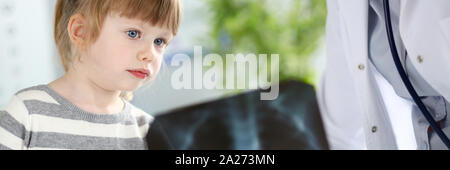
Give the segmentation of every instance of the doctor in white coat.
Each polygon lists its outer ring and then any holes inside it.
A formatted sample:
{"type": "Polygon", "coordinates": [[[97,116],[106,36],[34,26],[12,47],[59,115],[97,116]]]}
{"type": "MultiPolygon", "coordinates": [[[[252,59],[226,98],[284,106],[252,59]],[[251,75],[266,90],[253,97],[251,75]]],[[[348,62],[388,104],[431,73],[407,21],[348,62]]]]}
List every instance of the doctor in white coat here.
{"type": "MultiPolygon", "coordinates": [[[[395,68],[388,45],[383,16],[382,0],[328,0],[327,39],[327,65],[318,90],[318,99],[326,131],[331,149],[447,149],[431,129],[416,106],[412,101],[395,68]]],[[[450,137],[450,118],[447,114],[450,98],[450,0],[391,0],[391,12],[395,37],[403,65],[411,81],[430,112],[446,134],[450,137]]]]}

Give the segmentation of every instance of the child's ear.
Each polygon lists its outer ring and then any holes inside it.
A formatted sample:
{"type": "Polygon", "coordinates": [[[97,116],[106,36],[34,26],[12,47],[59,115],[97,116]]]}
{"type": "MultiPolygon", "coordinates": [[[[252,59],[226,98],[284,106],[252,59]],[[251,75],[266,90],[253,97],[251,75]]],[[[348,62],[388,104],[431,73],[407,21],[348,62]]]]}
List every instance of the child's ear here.
{"type": "Polygon", "coordinates": [[[83,49],[86,44],[86,21],[85,17],[80,14],[74,14],[70,19],[68,25],[68,29],[67,27],[68,32],[71,42],[77,46],[78,48],[83,49]]]}

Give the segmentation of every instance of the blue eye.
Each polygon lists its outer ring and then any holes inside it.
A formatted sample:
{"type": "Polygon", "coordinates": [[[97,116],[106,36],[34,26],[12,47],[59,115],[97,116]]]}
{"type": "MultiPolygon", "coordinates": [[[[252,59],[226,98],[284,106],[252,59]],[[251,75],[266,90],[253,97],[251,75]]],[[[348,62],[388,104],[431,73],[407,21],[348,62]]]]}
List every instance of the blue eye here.
{"type": "Polygon", "coordinates": [[[160,38],[156,39],[155,38],[154,42],[156,45],[161,46],[165,44],[165,40],[164,40],[160,38]]]}
{"type": "Polygon", "coordinates": [[[131,30],[127,32],[127,33],[129,37],[134,39],[139,38],[140,35],[138,34],[140,34],[139,31],[135,30],[131,30]]]}

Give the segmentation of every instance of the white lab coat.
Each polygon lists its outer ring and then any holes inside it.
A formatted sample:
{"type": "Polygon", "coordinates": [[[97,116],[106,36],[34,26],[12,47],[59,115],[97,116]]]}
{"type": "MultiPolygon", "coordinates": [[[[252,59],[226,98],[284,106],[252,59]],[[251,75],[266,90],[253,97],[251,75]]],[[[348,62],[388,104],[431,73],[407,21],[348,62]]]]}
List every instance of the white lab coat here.
{"type": "MultiPolygon", "coordinates": [[[[327,39],[327,65],[318,90],[318,99],[331,149],[397,149],[393,131],[373,73],[373,68],[369,66],[368,49],[368,0],[328,0],[327,39]]],[[[440,94],[448,101],[450,101],[450,0],[401,0],[399,22],[400,35],[414,67],[425,80],[440,94]],[[417,60],[420,55],[421,61],[417,60]]]]}

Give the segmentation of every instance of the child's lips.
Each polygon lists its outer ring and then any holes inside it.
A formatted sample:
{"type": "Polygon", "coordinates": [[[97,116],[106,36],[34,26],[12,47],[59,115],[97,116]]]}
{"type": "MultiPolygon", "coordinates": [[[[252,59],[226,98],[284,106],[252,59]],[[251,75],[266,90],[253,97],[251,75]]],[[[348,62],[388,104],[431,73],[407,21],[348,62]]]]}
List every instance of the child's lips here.
{"type": "Polygon", "coordinates": [[[150,75],[150,71],[146,69],[138,69],[134,70],[126,70],[130,73],[137,78],[141,79],[145,79],[146,78],[150,75]]]}

